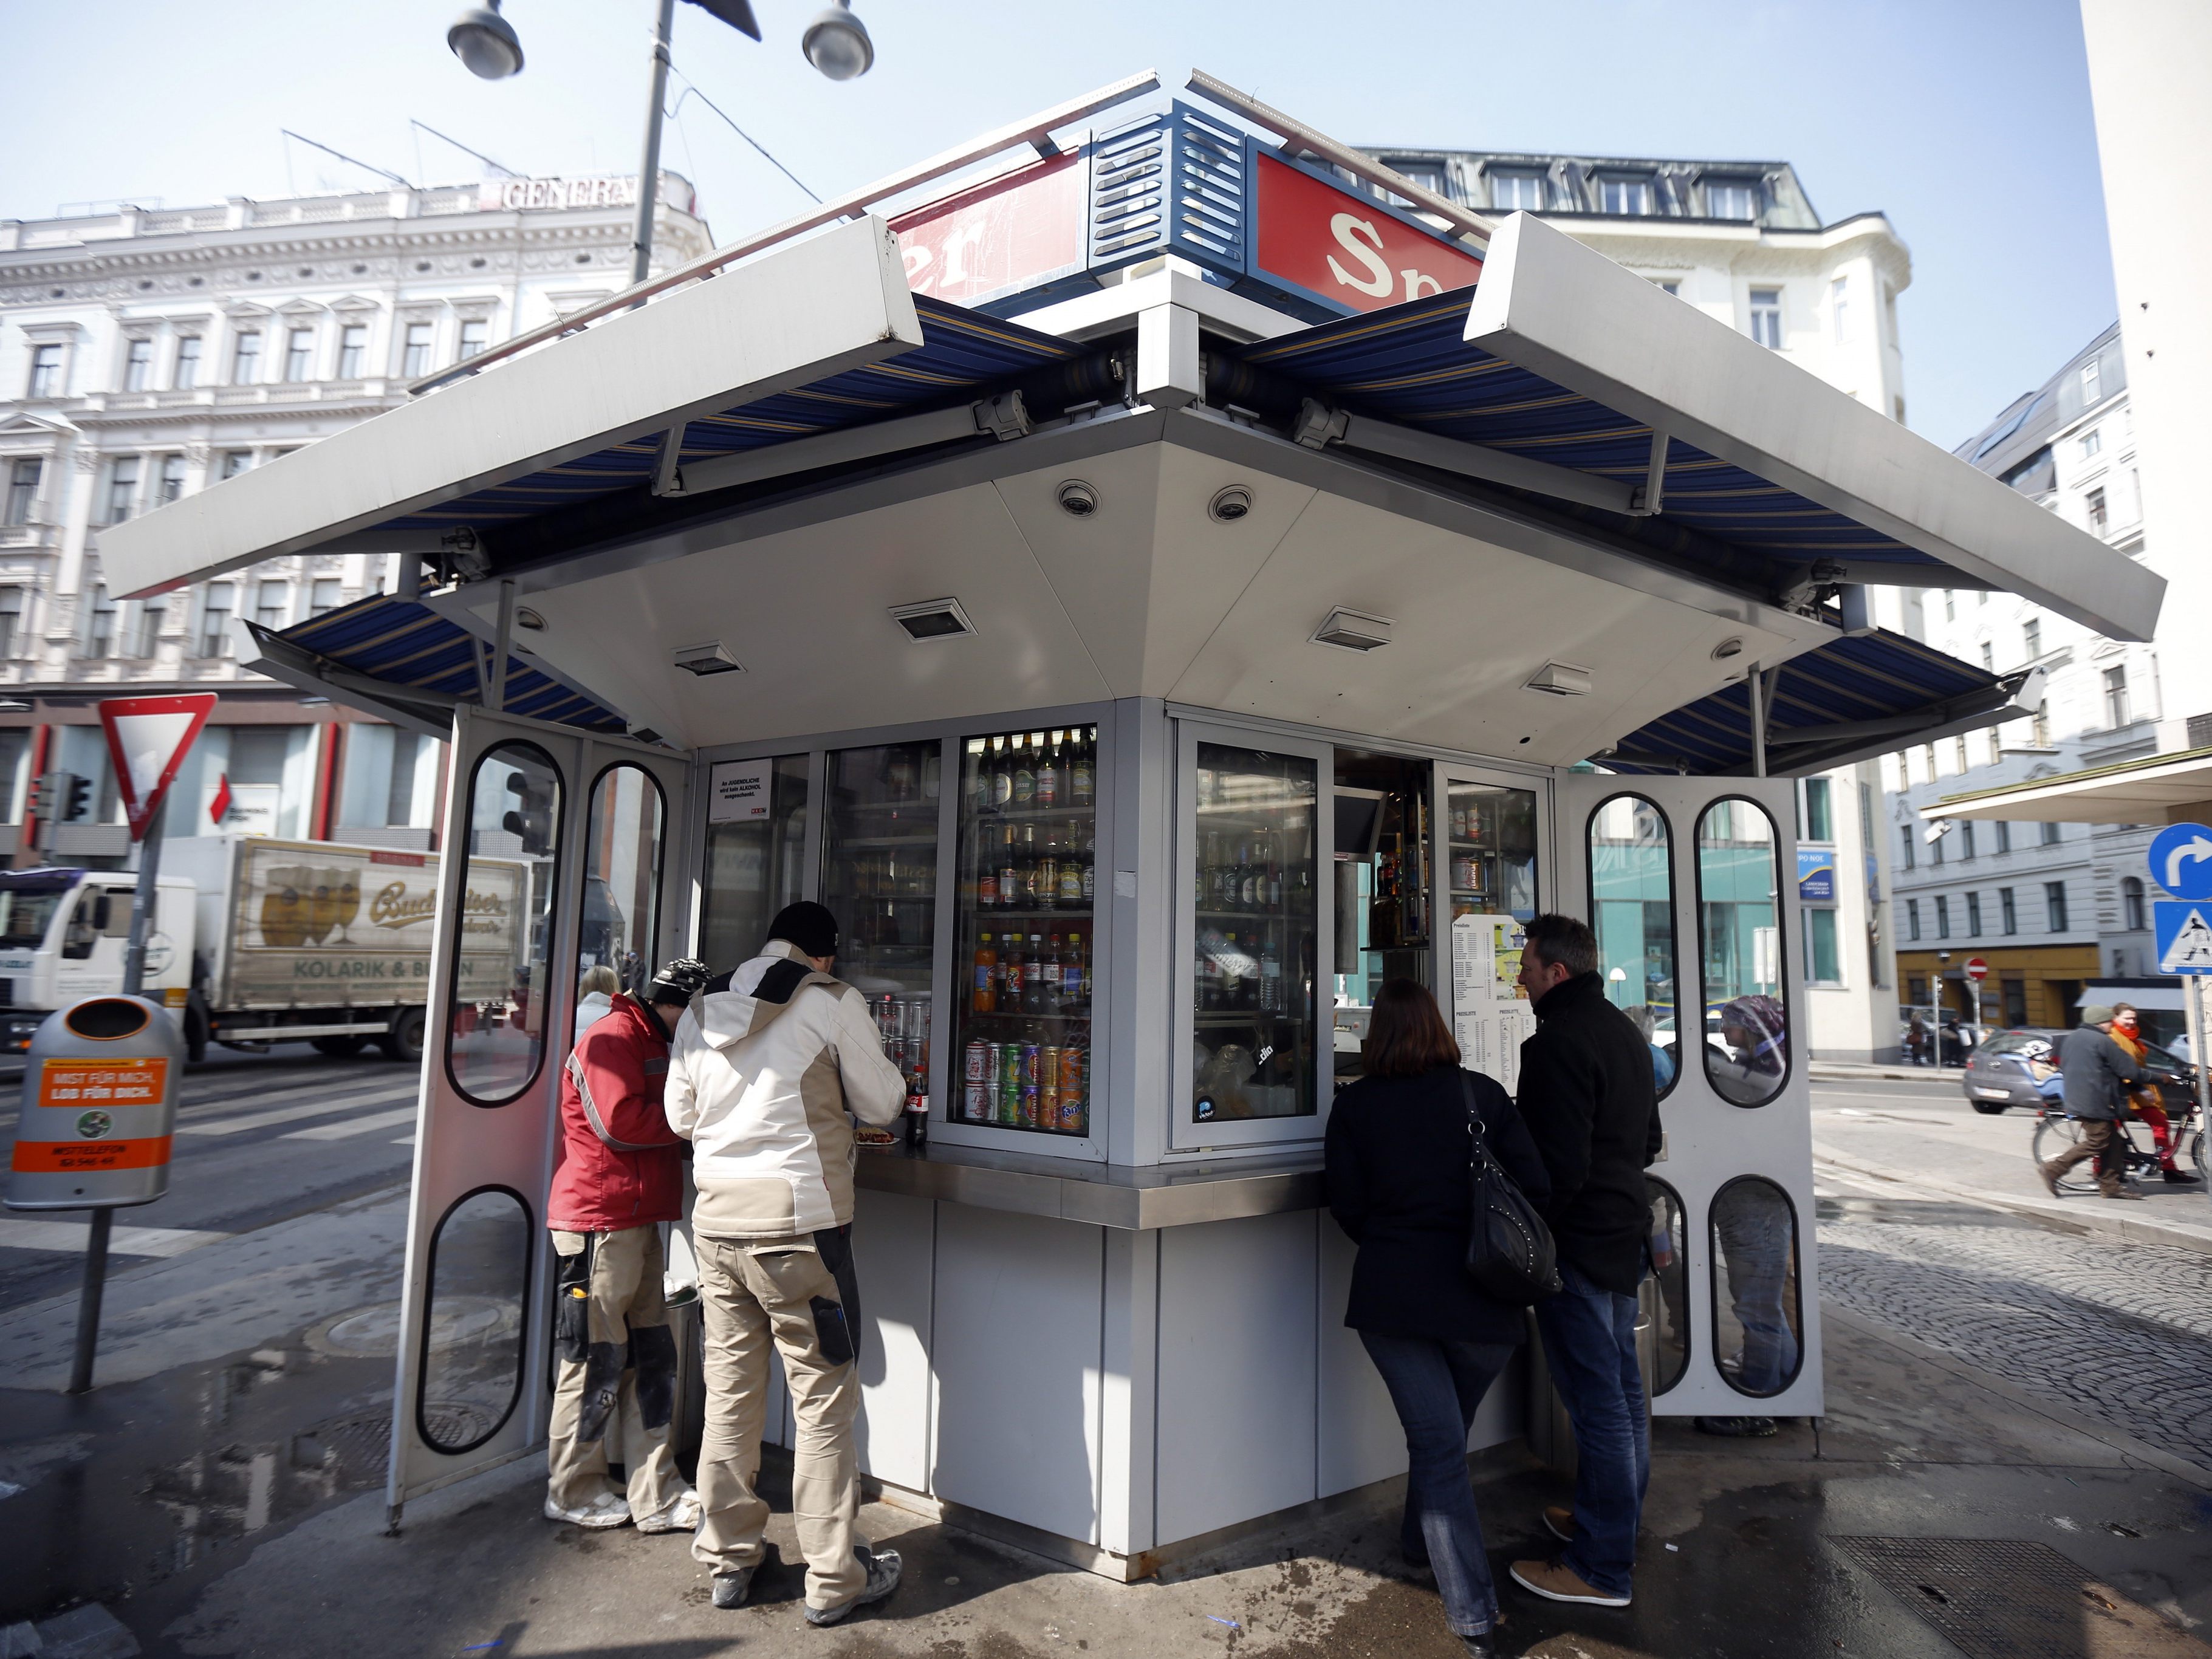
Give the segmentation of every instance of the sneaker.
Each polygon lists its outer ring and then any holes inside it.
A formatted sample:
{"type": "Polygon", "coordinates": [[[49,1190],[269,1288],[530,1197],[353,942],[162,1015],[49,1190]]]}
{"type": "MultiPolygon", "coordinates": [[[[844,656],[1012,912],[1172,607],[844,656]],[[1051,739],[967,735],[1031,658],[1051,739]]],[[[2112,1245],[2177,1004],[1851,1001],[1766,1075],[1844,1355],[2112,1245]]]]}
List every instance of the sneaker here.
{"type": "Polygon", "coordinates": [[[1499,1659],[1500,1650],[1496,1644],[1495,1633],[1460,1637],[1469,1659],[1499,1659]]]}
{"type": "Polygon", "coordinates": [[[810,1605],[805,1607],[805,1619],[811,1626],[825,1626],[842,1621],[854,1608],[885,1599],[898,1587],[902,1565],[897,1551],[886,1549],[870,1551],[856,1549],[856,1553],[866,1562],[866,1582],[862,1590],[848,1601],[834,1607],[818,1609],[810,1605]]]}
{"type": "Polygon", "coordinates": [[[696,1532],[702,1516],[702,1504],[696,1490],[687,1489],[657,1514],[635,1521],[637,1532],[649,1534],[678,1532],[696,1532]]]}
{"type": "Polygon", "coordinates": [[[1572,1543],[1574,1536],[1574,1518],[1571,1508],[1562,1504],[1544,1506],[1540,1515],[1543,1523],[1554,1537],[1565,1543],[1572,1543]]]}
{"type": "Polygon", "coordinates": [[[1509,1568],[1512,1579],[1524,1589],[1547,1600],[1612,1607],[1628,1607],[1631,1598],[1626,1595],[1612,1595],[1591,1587],[1561,1560],[1518,1560],[1509,1568]]]}
{"type": "Polygon", "coordinates": [[[2039,1164],[2039,1173],[2051,1194],[2055,1197],[2063,1196],[2058,1185],[2059,1173],[2050,1163],[2039,1164]]]}
{"type": "Polygon", "coordinates": [[[573,1508],[562,1508],[549,1495],[543,1508],[545,1518],[592,1529],[611,1528],[628,1523],[631,1518],[629,1508],[625,1498],[611,1493],[602,1493],[586,1504],[573,1508]]]}
{"type": "Polygon", "coordinates": [[[712,1605],[717,1608],[727,1610],[742,1607],[747,1600],[756,1568],[745,1567],[732,1571],[716,1571],[712,1577],[712,1605]]]}
{"type": "Polygon", "coordinates": [[[2168,1169],[2162,1171],[2163,1182],[2169,1185],[2194,1187],[2202,1184],[2198,1177],[2177,1169],[2168,1169]]]}

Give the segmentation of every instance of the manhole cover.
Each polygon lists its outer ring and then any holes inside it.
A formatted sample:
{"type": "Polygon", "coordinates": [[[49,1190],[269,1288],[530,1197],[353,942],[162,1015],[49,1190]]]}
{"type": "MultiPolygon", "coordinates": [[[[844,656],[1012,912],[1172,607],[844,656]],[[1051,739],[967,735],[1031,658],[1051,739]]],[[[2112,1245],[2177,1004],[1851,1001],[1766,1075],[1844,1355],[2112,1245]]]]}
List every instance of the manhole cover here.
{"type": "Polygon", "coordinates": [[[356,1486],[373,1485],[385,1477],[389,1460],[391,1419],[389,1409],[334,1419],[309,1429],[301,1438],[317,1446],[337,1461],[341,1483],[356,1486]]]}
{"type": "Polygon", "coordinates": [[[2033,1541],[1863,1536],[1831,1538],[1830,1541],[1971,1659],[2081,1659],[2088,1655],[2128,1655],[2130,1659],[2208,1659],[2212,1649],[2175,1629],[2158,1614],[2095,1580],[2057,1549],[2033,1541]]]}
{"type": "Polygon", "coordinates": [[[464,1401],[428,1402],[422,1408],[422,1423],[431,1443],[441,1449],[453,1449],[471,1445],[486,1437],[499,1423],[499,1415],[464,1401]]]}

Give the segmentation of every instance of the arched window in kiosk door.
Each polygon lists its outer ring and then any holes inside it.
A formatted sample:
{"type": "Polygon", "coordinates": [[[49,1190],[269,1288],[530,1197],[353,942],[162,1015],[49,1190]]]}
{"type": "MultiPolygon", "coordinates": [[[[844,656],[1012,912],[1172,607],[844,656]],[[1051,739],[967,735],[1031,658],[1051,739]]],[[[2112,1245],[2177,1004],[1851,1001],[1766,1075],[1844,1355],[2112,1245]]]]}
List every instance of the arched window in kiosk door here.
{"type": "Polygon", "coordinates": [[[1714,1356],[1722,1377],[1739,1392],[1759,1398],[1778,1395],[1796,1379],[1802,1360],[1802,1334],[1796,1217],[1791,1201],[1778,1185],[1761,1176],[1743,1176],[1723,1184],[1711,1203],[1711,1237],[1714,1356]]]}
{"type": "Polygon", "coordinates": [[[577,963],[577,995],[570,1043],[609,1009],[614,994],[639,992],[655,971],[655,930],[661,882],[665,812],[660,786],[648,771],[631,764],[615,764],[602,771],[593,786],[586,825],[583,895],[577,963]]]}
{"type": "Polygon", "coordinates": [[[478,1106],[501,1106],[521,1096],[540,1073],[547,1038],[544,1019],[551,982],[548,969],[554,895],[556,890],[563,782],[556,763],[535,744],[503,742],[478,760],[469,783],[467,866],[451,994],[452,1013],[446,1037],[447,1074],[462,1097],[478,1106]]]}
{"type": "Polygon", "coordinates": [[[1650,1391],[1656,1396],[1674,1388],[1687,1369],[1690,1348],[1686,1214],[1680,1197],[1668,1183],[1647,1176],[1648,1234],[1653,1273],[1644,1283],[1643,1297],[1653,1324],[1655,1356],[1650,1391]]]}
{"type": "Polygon", "coordinates": [[[416,1405],[416,1429],[423,1443],[440,1452],[459,1455],[486,1442],[506,1422],[520,1396],[524,1347],[524,1317],[533,1256],[544,1235],[533,1224],[528,1205],[509,1188],[487,1186],[462,1196],[439,1222],[430,1246],[426,1316],[423,1322],[416,1405]]]}
{"type": "Polygon", "coordinates": [[[1762,807],[1747,799],[1731,797],[1713,802],[1700,817],[1698,834],[1698,892],[1704,1001],[1699,1040],[1707,1078],[1722,1098],[1743,1107],[1762,1106],[1779,1094],[1788,1076],[1790,1034],[1779,900],[1778,842],[1771,819],[1762,807]]]}
{"type": "Polygon", "coordinates": [[[1601,802],[1591,813],[1587,830],[1589,880],[1589,918],[1598,943],[1599,966],[1609,1000],[1630,1016],[1650,1048],[1658,1095],[1663,1097],[1674,1087],[1684,1051],[1677,979],[1672,852],[1669,826],[1662,810],[1642,795],[1623,794],[1601,802]]]}

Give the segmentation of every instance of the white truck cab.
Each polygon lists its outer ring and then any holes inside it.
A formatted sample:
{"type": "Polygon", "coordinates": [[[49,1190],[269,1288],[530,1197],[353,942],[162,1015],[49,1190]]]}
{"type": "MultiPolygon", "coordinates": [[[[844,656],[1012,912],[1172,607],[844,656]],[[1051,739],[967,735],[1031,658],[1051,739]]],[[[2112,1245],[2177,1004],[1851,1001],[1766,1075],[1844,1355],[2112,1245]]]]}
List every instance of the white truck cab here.
{"type": "MultiPolygon", "coordinates": [[[[120,992],[137,878],[134,873],[59,866],[0,872],[0,1052],[21,1053],[47,1014],[82,997],[120,992]]],[[[185,878],[160,879],[154,927],[149,937],[143,994],[181,1009],[189,994],[194,949],[196,884],[185,878]]]]}

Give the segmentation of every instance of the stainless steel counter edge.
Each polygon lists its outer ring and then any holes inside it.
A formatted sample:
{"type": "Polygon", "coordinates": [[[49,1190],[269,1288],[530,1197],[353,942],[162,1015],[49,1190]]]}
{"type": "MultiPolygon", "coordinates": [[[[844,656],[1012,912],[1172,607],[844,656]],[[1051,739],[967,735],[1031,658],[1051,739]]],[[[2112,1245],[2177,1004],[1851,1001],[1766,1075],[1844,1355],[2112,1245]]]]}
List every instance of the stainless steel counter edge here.
{"type": "Polygon", "coordinates": [[[855,1187],[1010,1212],[1056,1218],[1122,1230],[1141,1231],[1317,1208],[1322,1204],[1322,1173],[1318,1156],[1292,1161],[1261,1160],[1139,1169],[1015,1156],[956,1147],[933,1148],[919,1157],[902,1149],[860,1150],[857,1161],[855,1187]]]}

